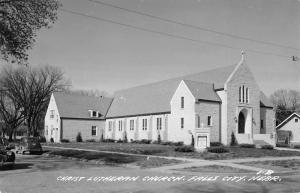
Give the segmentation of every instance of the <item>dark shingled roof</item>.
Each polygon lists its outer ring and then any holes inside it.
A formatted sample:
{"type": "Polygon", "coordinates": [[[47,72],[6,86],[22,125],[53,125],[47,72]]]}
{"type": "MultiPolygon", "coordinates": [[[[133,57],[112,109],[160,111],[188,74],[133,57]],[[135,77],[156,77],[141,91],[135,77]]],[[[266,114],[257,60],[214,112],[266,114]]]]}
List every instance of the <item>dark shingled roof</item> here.
{"type": "Polygon", "coordinates": [[[105,119],[105,117],[111,104],[112,100],[111,98],[103,97],[84,96],[65,93],[63,92],[56,92],[54,93],[53,93],[60,117],[69,118],[76,118],[97,119],[105,119]],[[101,115],[102,116],[98,118],[94,118],[90,117],[89,110],[91,110],[98,111],[101,115]]]}
{"type": "Polygon", "coordinates": [[[190,85],[194,90],[197,97],[203,98],[206,100],[216,101],[220,101],[219,97],[216,97],[216,93],[212,95],[212,83],[215,89],[222,89],[224,86],[224,84],[237,65],[233,65],[224,67],[184,76],[176,78],[145,85],[134,87],[128,89],[117,91],[115,95],[114,99],[108,112],[107,117],[117,117],[138,115],[151,114],[170,112],[170,100],[179,84],[181,80],[185,80],[190,81],[190,85]],[[199,82],[198,84],[199,88],[203,93],[200,94],[194,87],[196,83],[192,83],[192,81],[199,82]],[[208,92],[206,96],[206,92],[208,92]],[[211,84],[204,84],[209,83],[211,84]]]}

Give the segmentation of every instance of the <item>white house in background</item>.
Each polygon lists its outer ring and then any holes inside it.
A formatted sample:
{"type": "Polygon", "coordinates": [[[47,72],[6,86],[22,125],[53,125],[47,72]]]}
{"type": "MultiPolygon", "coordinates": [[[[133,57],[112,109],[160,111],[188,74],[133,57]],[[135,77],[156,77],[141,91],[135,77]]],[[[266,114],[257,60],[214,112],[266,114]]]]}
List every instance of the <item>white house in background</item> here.
{"type": "Polygon", "coordinates": [[[290,139],[290,143],[300,143],[300,115],[296,113],[294,113],[291,115],[278,125],[276,128],[277,131],[281,130],[286,131],[291,131],[292,135],[290,139]]]}
{"type": "Polygon", "coordinates": [[[231,134],[234,133],[238,143],[244,143],[267,144],[275,145],[275,129],[274,120],[275,116],[272,105],[260,89],[244,60],[244,55],[238,64],[216,69],[140,86],[118,91],[116,92],[112,103],[106,116],[105,129],[105,138],[120,139],[124,139],[126,134],[128,140],[139,140],[144,139],[157,140],[159,135],[163,141],[181,141],[187,144],[191,144],[193,135],[196,147],[203,146],[209,146],[209,142],[221,142],[224,144],[229,144],[231,139],[231,134]]]}
{"type": "Polygon", "coordinates": [[[83,140],[92,139],[99,140],[105,128],[105,117],[112,100],[111,98],[101,97],[81,96],[68,94],[60,92],[54,92],[51,96],[47,111],[45,117],[45,130],[44,134],[47,141],[51,141],[52,138],[54,142],[61,142],[61,139],[67,139],[71,141],[75,141],[78,133],[80,132],[82,136],[83,140]]]}

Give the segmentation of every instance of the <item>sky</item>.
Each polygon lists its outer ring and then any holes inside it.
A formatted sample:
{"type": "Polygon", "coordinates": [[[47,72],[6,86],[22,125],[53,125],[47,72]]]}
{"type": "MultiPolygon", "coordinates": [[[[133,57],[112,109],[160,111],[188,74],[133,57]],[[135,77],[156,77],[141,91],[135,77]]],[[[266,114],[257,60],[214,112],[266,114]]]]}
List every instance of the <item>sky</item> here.
{"type": "Polygon", "coordinates": [[[247,63],[262,91],[269,95],[278,89],[291,89],[300,90],[300,61],[293,62],[290,57],[295,55],[300,57],[300,1],[294,0],[173,0],[100,0],[117,6],[184,23],[221,32],[263,41],[270,42],[299,49],[292,49],[243,40],[166,22],[85,0],[61,0],[62,8],[92,16],[102,18],[129,25],[170,34],[195,40],[191,41],[161,34],[144,31],[121,25],[72,14],[58,10],[58,19],[51,28],[39,31],[33,49],[29,51],[30,56],[29,63],[33,65],[43,65],[48,64],[61,67],[65,73],[66,77],[71,80],[74,89],[97,89],[111,94],[117,90],[158,81],[238,63],[241,57],[241,51],[245,49],[247,63]],[[236,49],[202,43],[198,41],[206,41],[215,44],[222,44],[236,49]],[[250,50],[272,53],[272,55],[264,53],[254,53],[250,50]]]}

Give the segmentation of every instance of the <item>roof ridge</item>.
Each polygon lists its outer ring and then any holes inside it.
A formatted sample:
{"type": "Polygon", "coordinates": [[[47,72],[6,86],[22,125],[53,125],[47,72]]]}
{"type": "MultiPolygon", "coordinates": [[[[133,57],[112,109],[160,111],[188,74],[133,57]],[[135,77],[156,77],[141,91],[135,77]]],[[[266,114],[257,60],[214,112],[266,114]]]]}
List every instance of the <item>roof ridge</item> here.
{"type": "Polygon", "coordinates": [[[113,97],[99,96],[94,96],[84,95],[72,93],[70,93],[63,91],[54,91],[53,94],[59,94],[70,95],[76,97],[86,97],[98,99],[113,99],[113,97]]]}
{"type": "MultiPolygon", "coordinates": [[[[159,81],[148,83],[131,87],[123,89],[122,89],[115,91],[115,94],[120,92],[125,91],[132,89],[139,88],[143,87],[157,84],[162,83],[168,81],[182,80],[186,80],[185,78],[189,76],[197,75],[198,74],[208,72],[212,72],[217,70],[224,69],[231,67],[235,67],[237,65],[235,64],[231,64],[233,65],[228,65],[221,67],[216,68],[202,71],[195,73],[184,75],[180,75],[182,76],[172,78],[159,81]]],[[[203,83],[209,83],[211,82],[207,82],[201,81],[203,83]]],[[[201,82],[199,81],[193,81],[196,82],[201,82]]],[[[213,84],[212,82],[211,84],[213,84]]]]}

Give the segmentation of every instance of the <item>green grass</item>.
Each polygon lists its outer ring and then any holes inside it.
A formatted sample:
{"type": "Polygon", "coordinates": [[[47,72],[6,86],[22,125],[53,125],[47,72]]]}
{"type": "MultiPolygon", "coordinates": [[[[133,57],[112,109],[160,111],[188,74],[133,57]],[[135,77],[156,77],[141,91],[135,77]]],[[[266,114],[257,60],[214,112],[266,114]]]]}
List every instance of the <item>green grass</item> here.
{"type": "Polygon", "coordinates": [[[296,156],[300,156],[300,152],[294,151],[291,149],[290,151],[280,150],[273,150],[254,148],[230,147],[228,147],[229,151],[228,153],[214,153],[206,152],[202,153],[194,152],[176,152],[175,150],[176,146],[163,145],[155,144],[146,144],[124,143],[101,143],[73,143],[51,144],[46,144],[49,146],[54,146],[72,148],[76,148],[107,151],[122,152],[136,154],[154,155],[180,157],[195,158],[211,160],[230,159],[234,159],[252,157],[279,157],[296,156]]]}

